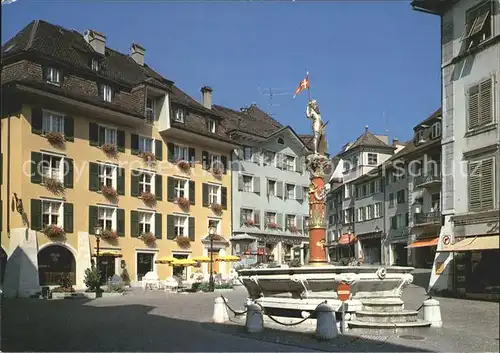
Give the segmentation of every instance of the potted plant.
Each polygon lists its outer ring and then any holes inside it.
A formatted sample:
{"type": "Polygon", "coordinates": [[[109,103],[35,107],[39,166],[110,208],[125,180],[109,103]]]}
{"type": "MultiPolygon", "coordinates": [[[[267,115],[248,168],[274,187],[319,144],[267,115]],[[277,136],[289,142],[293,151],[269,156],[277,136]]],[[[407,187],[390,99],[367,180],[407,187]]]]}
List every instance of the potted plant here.
{"type": "Polygon", "coordinates": [[[213,166],[212,169],[212,173],[215,177],[220,178],[222,176],[223,172],[222,168],[219,166],[213,166]]]}
{"type": "Polygon", "coordinates": [[[118,196],[117,192],[113,187],[104,185],[101,188],[101,193],[106,197],[112,199],[116,198],[118,196]]]}
{"type": "Polygon", "coordinates": [[[53,289],[52,292],[61,293],[70,293],[75,292],[75,289],[73,288],[71,279],[69,275],[65,274],[63,275],[62,275],[59,281],[59,286],[53,289]]]}
{"type": "Polygon", "coordinates": [[[149,232],[141,234],[140,239],[146,243],[147,244],[151,244],[155,242],[156,240],[156,239],[155,235],[151,232],[149,232]]]}
{"type": "Polygon", "coordinates": [[[63,228],[57,225],[51,224],[52,225],[48,225],[43,229],[43,233],[49,237],[52,238],[60,237],[65,235],[63,228]]]}
{"type": "Polygon", "coordinates": [[[297,226],[293,225],[292,224],[289,228],[289,231],[292,233],[297,233],[298,231],[298,230],[297,226]]]}
{"type": "Polygon", "coordinates": [[[267,228],[275,230],[278,229],[278,224],[274,222],[270,222],[267,224],[267,228]]]}
{"type": "Polygon", "coordinates": [[[47,189],[49,190],[55,194],[63,194],[65,190],[64,185],[61,181],[54,178],[44,178],[44,183],[47,189]]]}
{"type": "Polygon", "coordinates": [[[151,152],[147,151],[141,153],[140,156],[143,160],[145,162],[155,162],[156,160],[155,154],[151,152]]]}
{"type": "Polygon", "coordinates": [[[221,204],[216,203],[212,203],[211,206],[210,206],[213,212],[218,215],[222,214],[223,208],[221,204]]]}
{"type": "Polygon", "coordinates": [[[140,197],[146,205],[151,205],[156,203],[156,195],[150,192],[143,192],[140,197]]]}
{"type": "Polygon", "coordinates": [[[55,146],[60,146],[64,145],[65,141],[64,135],[62,133],[58,132],[49,132],[45,135],[49,143],[50,143],[55,146]]]}
{"type": "Polygon", "coordinates": [[[177,160],[177,165],[180,170],[186,173],[188,173],[189,172],[191,167],[189,162],[188,162],[184,160],[179,160],[178,162],[177,160]]]}
{"type": "Polygon", "coordinates": [[[101,147],[102,150],[108,155],[114,156],[118,153],[117,146],[114,144],[104,143],[101,147]]]}
{"type": "Polygon", "coordinates": [[[254,226],[255,224],[254,220],[252,219],[246,219],[244,222],[245,225],[248,226],[254,226]]]}
{"type": "Polygon", "coordinates": [[[117,238],[117,234],[116,231],[107,228],[103,230],[101,235],[103,239],[111,240],[115,240],[117,238]]]}
{"type": "Polygon", "coordinates": [[[182,208],[188,208],[190,205],[190,200],[184,197],[178,197],[176,200],[177,204],[182,208]]]}
{"type": "Polygon", "coordinates": [[[176,240],[177,245],[182,248],[186,248],[190,247],[190,241],[188,237],[184,236],[177,236],[175,240],[176,240]]]}

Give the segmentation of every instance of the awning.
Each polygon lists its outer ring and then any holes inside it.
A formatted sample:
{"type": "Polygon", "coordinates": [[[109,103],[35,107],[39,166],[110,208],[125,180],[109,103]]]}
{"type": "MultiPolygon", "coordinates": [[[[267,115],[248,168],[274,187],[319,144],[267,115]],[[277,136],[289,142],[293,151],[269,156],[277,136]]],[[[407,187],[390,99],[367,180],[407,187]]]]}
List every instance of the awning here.
{"type": "Polygon", "coordinates": [[[232,241],[244,240],[248,240],[253,241],[257,239],[258,238],[249,235],[245,233],[241,234],[239,234],[231,237],[231,238],[228,239],[232,241]]]}
{"type": "Polygon", "coordinates": [[[417,240],[412,243],[405,248],[415,248],[426,247],[437,246],[439,239],[438,237],[434,238],[428,239],[417,240]]]}
{"type": "MultiPolygon", "coordinates": [[[[99,257],[109,256],[114,257],[121,257],[123,256],[119,250],[99,250],[99,257]]],[[[94,252],[93,257],[96,257],[96,253],[95,254],[94,252]]]]}
{"type": "Polygon", "coordinates": [[[346,245],[354,243],[356,240],[356,236],[355,238],[354,234],[342,234],[339,239],[338,242],[339,245],[346,245]]]}
{"type": "Polygon", "coordinates": [[[462,252],[469,251],[492,250],[496,250],[500,249],[500,235],[494,235],[492,236],[484,236],[470,237],[462,240],[452,245],[445,246],[444,248],[439,251],[443,252],[462,252]]]}

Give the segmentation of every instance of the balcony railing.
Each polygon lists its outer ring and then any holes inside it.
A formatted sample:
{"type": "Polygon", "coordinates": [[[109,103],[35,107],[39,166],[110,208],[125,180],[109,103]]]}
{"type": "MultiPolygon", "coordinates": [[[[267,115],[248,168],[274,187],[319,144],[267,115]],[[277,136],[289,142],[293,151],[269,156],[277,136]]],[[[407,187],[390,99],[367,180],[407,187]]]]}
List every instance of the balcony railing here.
{"type": "Polygon", "coordinates": [[[432,212],[422,213],[418,213],[414,215],[414,225],[419,225],[436,224],[440,224],[441,222],[441,215],[440,211],[434,211],[432,212]]]}
{"type": "Polygon", "coordinates": [[[441,175],[439,174],[429,174],[427,175],[422,175],[415,178],[414,183],[415,187],[420,187],[426,185],[438,183],[441,183],[441,175]]]}

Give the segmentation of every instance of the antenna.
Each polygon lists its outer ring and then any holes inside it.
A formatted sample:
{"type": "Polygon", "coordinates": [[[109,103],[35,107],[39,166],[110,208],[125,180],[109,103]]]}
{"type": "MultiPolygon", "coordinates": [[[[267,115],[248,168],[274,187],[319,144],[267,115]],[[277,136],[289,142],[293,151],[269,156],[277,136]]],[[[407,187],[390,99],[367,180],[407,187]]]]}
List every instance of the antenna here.
{"type": "Polygon", "coordinates": [[[388,117],[384,111],[383,113],[383,118],[384,120],[385,132],[388,137],[389,130],[388,121],[388,117]]]}
{"type": "Polygon", "coordinates": [[[292,95],[292,92],[279,88],[262,88],[258,86],[259,93],[266,96],[268,96],[268,100],[269,114],[270,116],[274,117],[275,113],[271,112],[275,107],[280,107],[281,105],[280,104],[273,101],[273,97],[278,96],[292,95]]]}

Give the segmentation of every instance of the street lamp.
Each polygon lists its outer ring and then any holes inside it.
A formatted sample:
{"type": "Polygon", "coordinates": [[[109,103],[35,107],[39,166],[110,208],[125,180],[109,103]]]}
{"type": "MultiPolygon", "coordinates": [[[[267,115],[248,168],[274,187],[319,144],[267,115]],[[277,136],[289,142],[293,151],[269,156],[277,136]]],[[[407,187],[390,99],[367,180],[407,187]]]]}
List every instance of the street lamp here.
{"type": "Polygon", "coordinates": [[[214,287],[213,268],[214,263],[213,254],[213,245],[214,237],[216,233],[216,228],[214,227],[209,227],[210,250],[210,271],[209,284],[209,288],[210,292],[214,292],[215,286],[214,287]]]}
{"type": "Polygon", "coordinates": [[[351,254],[354,259],[355,254],[354,243],[352,240],[352,234],[353,230],[352,226],[349,226],[347,230],[348,232],[349,245],[349,250],[350,256],[351,254]],[[351,245],[351,240],[352,242],[352,248],[351,245]]]}
{"type": "MultiPolygon", "coordinates": [[[[98,274],[99,272],[99,255],[100,245],[100,241],[102,230],[103,229],[99,226],[95,226],[94,230],[96,241],[96,268],[98,274]]],[[[100,276],[96,286],[96,297],[100,297],[100,276]]]]}

